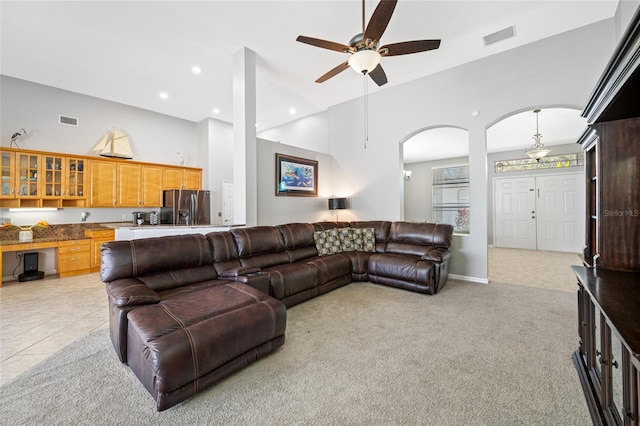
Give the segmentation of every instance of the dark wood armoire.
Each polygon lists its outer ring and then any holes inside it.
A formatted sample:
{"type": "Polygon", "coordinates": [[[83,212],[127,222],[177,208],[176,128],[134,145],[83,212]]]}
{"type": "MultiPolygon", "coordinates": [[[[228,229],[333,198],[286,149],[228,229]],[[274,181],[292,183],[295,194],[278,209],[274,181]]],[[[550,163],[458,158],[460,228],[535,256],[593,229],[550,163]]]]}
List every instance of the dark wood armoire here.
{"type": "Polygon", "coordinates": [[[578,314],[579,346],[573,357],[594,424],[613,425],[640,425],[640,138],[640,8],[634,16],[597,84],[583,112],[589,124],[589,128],[578,141],[585,151],[586,217],[586,243],[584,251],[584,266],[573,266],[578,282],[578,314]]]}

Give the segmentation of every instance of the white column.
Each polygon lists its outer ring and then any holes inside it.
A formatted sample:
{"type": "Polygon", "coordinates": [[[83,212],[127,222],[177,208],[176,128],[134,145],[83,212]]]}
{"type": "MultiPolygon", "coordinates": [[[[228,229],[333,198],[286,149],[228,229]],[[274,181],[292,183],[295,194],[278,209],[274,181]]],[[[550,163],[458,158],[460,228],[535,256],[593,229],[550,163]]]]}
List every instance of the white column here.
{"type": "Polygon", "coordinates": [[[234,107],[233,122],[234,144],[233,167],[234,193],[234,223],[250,226],[257,226],[257,172],[256,121],[256,90],[255,53],[249,49],[243,48],[234,54],[233,61],[233,91],[234,107]]]}

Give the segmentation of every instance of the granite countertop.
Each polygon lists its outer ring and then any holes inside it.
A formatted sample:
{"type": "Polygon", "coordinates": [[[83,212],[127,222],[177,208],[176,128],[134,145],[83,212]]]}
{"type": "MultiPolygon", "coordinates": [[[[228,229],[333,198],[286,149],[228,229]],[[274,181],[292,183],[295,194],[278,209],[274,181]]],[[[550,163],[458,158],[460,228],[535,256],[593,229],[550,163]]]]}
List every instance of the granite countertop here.
{"type": "Polygon", "coordinates": [[[79,224],[68,224],[52,225],[48,228],[35,227],[32,229],[34,238],[32,240],[24,241],[19,240],[18,236],[20,229],[16,227],[12,227],[0,229],[0,246],[20,244],[26,244],[54,242],[85,239],[90,238],[85,236],[85,230],[89,230],[110,229],[101,223],[83,223],[79,224]]]}

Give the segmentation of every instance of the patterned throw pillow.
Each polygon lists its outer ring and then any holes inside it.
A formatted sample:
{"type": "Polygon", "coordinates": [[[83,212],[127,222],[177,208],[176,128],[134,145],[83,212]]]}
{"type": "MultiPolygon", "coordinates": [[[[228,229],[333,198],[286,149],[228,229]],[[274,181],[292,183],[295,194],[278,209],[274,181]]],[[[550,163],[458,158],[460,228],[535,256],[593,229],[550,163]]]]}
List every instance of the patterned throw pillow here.
{"type": "Polygon", "coordinates": [[[335,229],[329,229],[331,230],[319,231],[314,232],[313,236],[314,240],[319,256],[323,256],[340,253],[341,251],[341,246],[340,239],[338,233],[335,229]]]}
{"type": "Polygon", "coordinates": [[[338,232],[341,244],[341,248],[342,252],[356,251],[354,239],[354,229],[347,227],[345,228],[337,228],[337,232],[338,232]]]}
{"type": "Polygon", "coordinates": [[[354,243],[356,251],[375,252],[376,245],[375,244],[375,232],[373,228],[354,228],[354,243]]]}

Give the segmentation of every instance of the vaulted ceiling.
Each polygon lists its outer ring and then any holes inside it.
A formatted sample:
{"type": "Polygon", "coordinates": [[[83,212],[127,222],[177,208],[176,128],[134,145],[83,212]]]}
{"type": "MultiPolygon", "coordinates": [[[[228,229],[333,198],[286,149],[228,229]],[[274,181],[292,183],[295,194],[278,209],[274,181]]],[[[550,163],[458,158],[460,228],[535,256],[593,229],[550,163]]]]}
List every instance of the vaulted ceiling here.
{"type": "MultiPolygon", "coordinates": [[[[313,47],[294,41],[299,34],[347,44],[353,36],[361,31],[361,2],[356,0],[340,1],[270,1],[266,0],[246,1],[4,1],[0,2],[1,26],[1,53],[0,72],[5,75],[109,100],[197,122],[207,117],[233,122],[232,59],[234,54],[245,47],[255,52],[257,59],[257,128],[262,130],[322,111],[333,105],[363,96],[362,77],[348,70],[321,84],[313,82],[322,74],[347,59],[348,54],[313,47]],[[198,75],[192,71],[194,65],[202,69],[198,75]],[[159,97],[161,92],[168,94],[166,100],[159,97]]],[[[562,1],[426,1],[399,0],[382,40],[383,44],[419,39],[442,39],[442,44],[437,51],[385,58],[382,62],[390,83],[380,87],[369,83],[369,93],[385,90],[408,81],[601,20],[613,17],[618,0],[562,1]],[[482,37],[511,26],[515,28],[515,37],[486,46],[482,37]]],[[[365,13],[367,22],[378,1],[365,0],[365,13]]]]}

